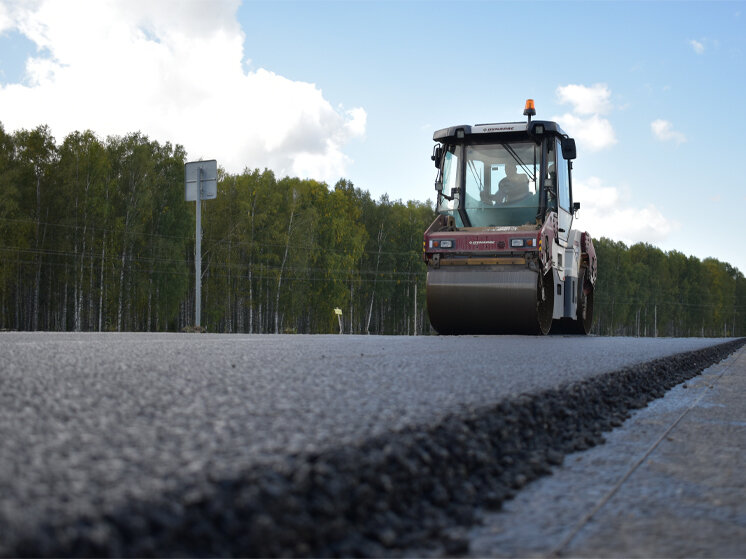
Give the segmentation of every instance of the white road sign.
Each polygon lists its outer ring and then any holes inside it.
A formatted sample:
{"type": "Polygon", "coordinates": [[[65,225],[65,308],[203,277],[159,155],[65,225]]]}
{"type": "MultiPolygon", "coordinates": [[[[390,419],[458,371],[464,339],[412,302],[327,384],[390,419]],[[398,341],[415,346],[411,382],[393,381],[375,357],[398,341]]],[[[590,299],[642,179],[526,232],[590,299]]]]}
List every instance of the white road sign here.
{"type": "Polygon", "coordinates": [[[216,160],[201,161],[189,162],[185,164],[185,197],[186,201],[196,201],[197,197],[198,181],[201,186],[201,200],[215,199],[217,194],[217,164],[216,160]]]}

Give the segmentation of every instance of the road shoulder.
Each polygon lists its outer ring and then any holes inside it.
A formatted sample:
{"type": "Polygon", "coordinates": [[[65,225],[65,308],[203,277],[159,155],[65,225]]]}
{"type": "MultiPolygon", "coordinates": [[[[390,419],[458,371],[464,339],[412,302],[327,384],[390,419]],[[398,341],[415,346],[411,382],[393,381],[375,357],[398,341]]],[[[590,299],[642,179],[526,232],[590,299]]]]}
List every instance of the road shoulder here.
{"type": "Polygon", "coordinates": [[[608,434],[606,444],[584,452],[568,455],[551,476],[538,480],[505,505],[503,511],[483,516],[483,525],[472,530],[469,538],[472,556],[544,556],[548,555],[630,557],[668,556],[707,556],[730,557],[742,556],[746,533],[746,470],[746,408],[742,396],[746,390],[746,349],[742,348],[730,357],[670,391],[665,397],[636,412],[622,427],[608,434]]]}

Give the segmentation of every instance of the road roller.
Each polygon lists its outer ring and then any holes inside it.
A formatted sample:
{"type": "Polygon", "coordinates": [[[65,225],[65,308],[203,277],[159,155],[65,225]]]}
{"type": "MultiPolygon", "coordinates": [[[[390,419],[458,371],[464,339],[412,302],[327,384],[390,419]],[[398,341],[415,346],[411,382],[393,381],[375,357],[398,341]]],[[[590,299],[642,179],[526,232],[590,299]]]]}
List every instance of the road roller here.
{"type": "Polygon", "coordinates": [[[562,333],[589,334],[593,323],[593,299],[597,273],[597,260],[591,236],[572,227],[581,204],[573,200],[572,185],[573,160],[577,157],[575,141],[566,134],[556,122],[531,119],[537,113],[533,100],[528,99],[523,113],[528,119],[518,122],[451,126],[435,132],[432,159],[437,169],[436,184],[438,216],[424,233],[423,255],[427,268],[426,298],[429,317],[434,330],[443,335],[472,334],[536,334],[562,333]]]}

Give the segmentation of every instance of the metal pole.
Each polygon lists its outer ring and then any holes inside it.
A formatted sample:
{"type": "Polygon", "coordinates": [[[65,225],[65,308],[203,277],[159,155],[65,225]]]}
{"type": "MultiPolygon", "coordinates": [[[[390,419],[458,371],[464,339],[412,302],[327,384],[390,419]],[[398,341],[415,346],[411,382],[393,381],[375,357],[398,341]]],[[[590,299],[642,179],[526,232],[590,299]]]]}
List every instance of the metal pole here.
{"type": "Polygon", "coordinates": [[[195,255],[195,329],[200,327],[201,313],[201,235],[202,231],[201,224],[201,205],[202,189],[201,180],[203,171],[201,167],[198,170],[197,184],[196,209],[196,232],[195,255]]]}

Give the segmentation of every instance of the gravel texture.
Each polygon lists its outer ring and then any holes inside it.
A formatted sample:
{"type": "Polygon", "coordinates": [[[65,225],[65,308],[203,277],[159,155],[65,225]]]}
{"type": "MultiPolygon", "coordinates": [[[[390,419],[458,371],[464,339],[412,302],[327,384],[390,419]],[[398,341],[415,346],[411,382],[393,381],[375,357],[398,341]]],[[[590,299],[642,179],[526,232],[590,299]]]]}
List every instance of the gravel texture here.
{"type": "Polygon", "coordinates": [[[156,556],[394,555],[411,552],[465,554],[467,543],[452,526],[470,524],[477,506],[495,507],[568,453],[601,442],[601,432],[621,423],[628,413],[733,351],[744,341],[682,340],[609,340],[589,338],[427,338],[422,340],[366,337],[130,337],[120,346],[116,337],[49,337],[0,335],[0,556],[156,556]],[[548,374],[546,364],[572,347],[572,360],[548,374]]]}

